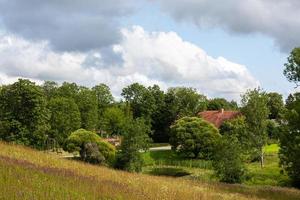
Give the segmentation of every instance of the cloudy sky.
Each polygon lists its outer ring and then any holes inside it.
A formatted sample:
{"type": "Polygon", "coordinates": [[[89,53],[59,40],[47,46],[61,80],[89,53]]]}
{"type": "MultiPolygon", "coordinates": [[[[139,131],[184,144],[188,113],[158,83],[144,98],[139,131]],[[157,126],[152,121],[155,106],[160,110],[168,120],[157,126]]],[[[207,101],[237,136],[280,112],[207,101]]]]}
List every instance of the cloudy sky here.
{"type": "Polygon", "coordinates": [[[174,86],[183,86],[194,87],[200,92],[210,97],[223,97],[237,100],[245,90],[259,86],[269,91],[276,91],[286,95],[293,90],[293,85],[287,82],[282,74],[283,66],[290,51],[295,47],[300,45],[300,0],[243,0],[125,0],[25,0],[0,0],[0,84],[9,84],[20,77],[29,78],[41,84],[43,80],[53,80],[58,82],[69,81],[88,86],[104,83],[110,86],[115,96],[119,96],[122,88],[134,82],[138,82],[147,85],[159,84],[163,89],[174,86]]]}

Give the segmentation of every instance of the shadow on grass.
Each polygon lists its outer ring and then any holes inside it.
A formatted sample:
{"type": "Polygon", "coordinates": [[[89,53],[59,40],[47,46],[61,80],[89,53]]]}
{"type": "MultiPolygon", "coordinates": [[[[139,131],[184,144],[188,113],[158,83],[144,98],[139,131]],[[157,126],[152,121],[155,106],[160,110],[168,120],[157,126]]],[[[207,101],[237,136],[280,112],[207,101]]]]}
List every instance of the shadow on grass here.
{"type": "Polygon", "coordinates": [[[191,174],[183,169],[179,168],[163,167],[159,167],[157,168],[150,169],[152,170],[148,172],[149,174],[157,176],[164,176],[177,177],[181,177],[186,176],[191,174]]]}

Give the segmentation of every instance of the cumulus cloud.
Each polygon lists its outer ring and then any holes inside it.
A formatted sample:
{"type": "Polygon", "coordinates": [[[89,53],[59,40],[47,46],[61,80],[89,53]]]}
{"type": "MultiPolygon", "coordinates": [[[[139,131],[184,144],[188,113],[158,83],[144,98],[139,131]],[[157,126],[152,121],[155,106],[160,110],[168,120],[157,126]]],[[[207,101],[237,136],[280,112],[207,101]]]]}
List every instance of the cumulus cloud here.
{"type": "Polygon", "coordinates": [[[119,96],[122,88],[134,82],[139,82],[145,85],[159,84],[163,89],[173,86],[187,86],[196,88],[200,92],[210,96],[220,96],[232,99],[238,99],[239,95],[249,88],[256,87],[259,83],[249,72],[245,66],[231,62],[222,57],[214,58],[208,55],[204,50],[193,44],[185,41],[173,32],[147,32],[142,27],[136,26],[129,29],[124,29],[121,31],[122,39],[119,44],[113,46],[111,54],[115,54],[122,57],[123,62],[117,62],[107,66],[103,64],[105,57],[101,52],[93,51],[83,53],[67,52],[56,52],[49,48],[49,43],[44,41],[40,42],[34,42],[15,36],[9,35],[0,37],[0,79],[3,84],[13,80],[17,77],[24,77],[36,80],[41,80],[70,81],[89,86],[104,82],[109,85],[116,96],[119,96]]]}
{"type": "Polygon", "coordinates": [[[163,10],[179,21],[189,21],[200,27],[220,27],[230,32],[237,33],[261,33],[274,39],[281,49],[283,51],[288,52],[293,48],[300,45],[300,20],[299,22],[300,14],[300,1],[296,0],[286,0],[282,1],[266,0],[228,0],[224,1],[220,0],[155,0],[160,3],[163,10]]]}
{"type": "Polygon", "coordinates": [[[85,51],[107,47],[118,42],[121,37],[118,24],[119,18],[130,14],[134,8],[133,0],[84,0],[52,0],[48,1],[42,0],[28,0],[24,1],[14,0],[0,0],[0,20],[8,31],[31,40],[48,40],[50,46],[56,50],[65,51],[85,51]]]}

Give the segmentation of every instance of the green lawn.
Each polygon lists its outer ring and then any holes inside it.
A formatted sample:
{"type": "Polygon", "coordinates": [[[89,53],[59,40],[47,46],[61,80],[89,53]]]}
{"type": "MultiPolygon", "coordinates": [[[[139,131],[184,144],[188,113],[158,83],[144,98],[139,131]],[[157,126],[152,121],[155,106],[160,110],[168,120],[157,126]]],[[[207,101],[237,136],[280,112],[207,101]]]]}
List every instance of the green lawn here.
{"type": "MultiPolygon", "coordinates": [[[[185,159],[180,157],[176,154],[170,150],[164,150],[160,151],[156,151],[143,153],[143,157],[146,165],[142,171],[147,174],[157,175],[161,175],[179,177],[190,179],[194,179],[204,181],[218,181],[213,172],[211,163],[212,162],[198,159],[185,159]]],[[[278,156],[279,146],[276,144],[267,145],[264,149],[265,153],[265,165],[262,170],[259,162],[245,163],[248,170],[247,178],[244,182],[244,184],[249,185],[262,185],[279,186],[283,186],[288,185],[289,180],[287,175],[280,173],[279,160],[278,156]]]]}

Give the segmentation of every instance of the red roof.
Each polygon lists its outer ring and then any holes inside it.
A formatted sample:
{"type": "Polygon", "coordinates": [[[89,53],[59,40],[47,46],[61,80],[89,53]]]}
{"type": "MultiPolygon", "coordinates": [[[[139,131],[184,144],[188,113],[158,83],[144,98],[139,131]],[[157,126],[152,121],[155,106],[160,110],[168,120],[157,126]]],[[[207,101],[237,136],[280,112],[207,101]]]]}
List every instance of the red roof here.
{"type": "Polygon", "coordinates": [[[236,118],[241,115],[241,113],[237,111],[228,111],[221,110],[217,111],[208,111],[200,112],[198,115],[205,120],[213,124],[218,128],[227,120],[233,119],[236,118]]]}

